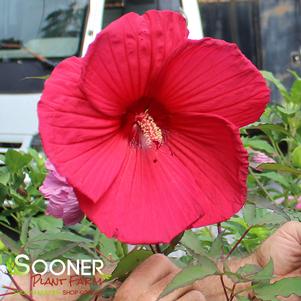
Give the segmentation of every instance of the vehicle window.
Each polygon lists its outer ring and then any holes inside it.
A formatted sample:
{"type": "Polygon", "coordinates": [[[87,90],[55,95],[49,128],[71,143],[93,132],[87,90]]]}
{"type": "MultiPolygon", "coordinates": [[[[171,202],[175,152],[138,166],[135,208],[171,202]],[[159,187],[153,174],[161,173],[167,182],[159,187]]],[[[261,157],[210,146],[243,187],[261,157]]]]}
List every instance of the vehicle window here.
{"type": "Polygon", "coordinates": [[[36,53],[48,58],[62,58],[71,56],[77,54],[80,48],[84,24],[88,7],[88,0],[53,0],[49,1],[45,0],[0,0],[0,59],[4,60],[28,58],[32,58],[32,52],[36,53]]]}
{"type": "Polygon", "coordinates": [[[131,12],[135,12],[139,14],[144,14],[147,10],[156,9],[160,10],[165,9],[179,11],[180,9],[180,0],[105,0],[105,9],[103,19],[103,28],[105,27],[113,21],[122,16],[123,14],[131,12]]]}

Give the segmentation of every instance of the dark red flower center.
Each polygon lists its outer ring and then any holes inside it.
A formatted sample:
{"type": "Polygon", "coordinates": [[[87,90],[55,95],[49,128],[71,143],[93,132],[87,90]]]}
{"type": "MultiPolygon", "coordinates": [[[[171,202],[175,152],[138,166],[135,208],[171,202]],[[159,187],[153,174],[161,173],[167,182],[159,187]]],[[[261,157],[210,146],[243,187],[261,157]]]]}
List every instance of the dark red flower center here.
{"type": "Polygon", "coordinates": [[[155,122],[152,116],[150,115],[149,114],[147,109],[145,112],[136,115],[135,118],[135,124],[137,124],[138,125],[140,130],[143,137],[140,137],[145,141],[143,141],[146,146],[150,147],[154,144],[157,148],[161,146],[163,142],[163,135],[162,131],[155,122]]]}
{"type": "Polygon", "coordinates": [[[150,103],[149,98],[141,99],[128,109],[126,113],[123,118],[122,124],[128,137],[130,145],[136,147],[145,149],[154,147],[158,149],[164,142],[167,131],[169,118],[168,114],[164,108],[157,102],[153,100],[150,103]]]}

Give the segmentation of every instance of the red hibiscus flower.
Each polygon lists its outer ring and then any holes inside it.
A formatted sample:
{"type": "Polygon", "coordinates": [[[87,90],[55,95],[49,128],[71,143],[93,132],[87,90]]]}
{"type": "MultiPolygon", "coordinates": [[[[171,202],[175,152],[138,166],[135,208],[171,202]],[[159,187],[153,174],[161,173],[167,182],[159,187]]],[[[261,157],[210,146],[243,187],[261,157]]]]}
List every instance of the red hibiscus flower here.
{"type": "Polygon", "coordinates": [[[75,189],[82,210],[106,235],[130,243],[151,243],[168,242],[179,233],[186,229],[210,224],[226,220],[242,207],[246,199],[247,154],[240,141],[239,128],[257,120],[262,113],[269,99],[269,91],[260,73],[241,53],[235,45],[209,38],[198,41],[189,40],[185,20],[180,14],[169,11],[150,11],[141,16],[131,12],[114,22],[100,33],[84,58],[68,58],[58,66],[47,81],[38,109],[41,135],[45,151],[57,169],[75,189]]]}

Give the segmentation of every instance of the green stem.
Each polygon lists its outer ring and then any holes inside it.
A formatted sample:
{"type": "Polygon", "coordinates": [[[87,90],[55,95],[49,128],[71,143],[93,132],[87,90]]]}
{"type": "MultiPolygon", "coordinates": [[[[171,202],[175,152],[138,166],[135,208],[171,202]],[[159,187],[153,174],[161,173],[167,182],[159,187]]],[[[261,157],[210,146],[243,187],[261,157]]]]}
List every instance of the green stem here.
{"type": "Polygon", "coordinates": [[[267,190],[266,189],[258,179],[255,174],[250,167],[249,170],[250,173],[254,178],[256,182],[261,189],[266,195],[268,199],[272,202],[274,202],[274,201],[267,190]]]}
{"type": "Polygon", "coordinates": [[[0,222],[0,225],[10,230],[15,232],[15,233],[19,234],[19,231],[12,227],[4,223],[0,222]]]}
{"type": "Polygon", "coordinates": [[[240,238],[235,244],[229,252],[226,257],[227,260],[236,249],[248,233],[251,229],[252,229],[253,225],[251,226],[249,226],[245,231],[240,238]]]}
{"type": "Polygon", "coordinates": [[[281,163],[285,163],[285,161],[286,161],[284,156],[282,152],[279,147],[279,145],[275,142],[273,138],[269,136],[269,138],[273,146],[280,158],[281,163]]]}

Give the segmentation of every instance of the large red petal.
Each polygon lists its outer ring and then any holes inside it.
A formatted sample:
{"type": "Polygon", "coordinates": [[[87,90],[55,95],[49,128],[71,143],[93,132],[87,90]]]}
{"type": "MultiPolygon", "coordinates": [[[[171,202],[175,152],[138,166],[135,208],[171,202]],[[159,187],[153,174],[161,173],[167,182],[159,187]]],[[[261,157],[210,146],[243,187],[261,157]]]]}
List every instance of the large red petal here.
{"type": "Polygon", "coordinates": [[[179,118],[173,117],[172,130],[168,142],[174,154],[191,172],[195,176],[195,180],[199,186],[202,192],[200,201],[205,214],[192,226],[197,227],[212,224],[226,220],[239,211],[245,202],[247,193],[246,180],[248,172],[248,155],[241,142],[238,129],[228,121],[217,116],[209,115],[191,115],[183,117],[179,113],[179,118]]]}
{"type": "Polygon", "coordinates": [[[104,233],[110,237],[114,237],[124,242],[135,244],[144,243],[165,243],[169,242],[178,234],[186,229],[195,221],[204,214],[201,204],[203,199],[201,193],[195,182],[194,177],[181,161],[171,154],[170,150],[166,145],[157,150],[146,150],[130,148],[127,159],[118,177],[109,190],[96,204],[92,204],[87,197],[77,192],[81,208],[85,213],[100,229],[104,233]]]}
{"type": "Polygon", "coordinates": [[[46,154],[61,174],[67,178],[69,183],[86,194],[94,201],[98,200],[103,193],[107,190],[118,173],[124,159],[128,145],[128,141],[117,133],[121,123],[118,119],[108,118],[99,113],[85,98],[79,88],[79,81],[82,65],[82,60],[78,58],[73,57],[62,62],[53,72],[49,80],[47,80],[43,94],[38,106],[39,122],[39,128],[43,144],[46,154]]]}
{"type": "Polygon", "coordinates": [[[188,32],[184,18],[180,14],[170,11],[150,11],[141,16],[134,13],[129,13],[112,23],[98,35],[95,41],[89,48],[87,54],[84,59],[84,69],[82,75],[82,89],[97,109],[110,116],[116,116],[122,114],[128,106],[146,94],[151,80],[157,73],[165,62],[167,57],[178,47],[180,47],[187,39],[188,32]]]}
{"type": "Polygon", "coordinates": [[[173,116],[166,144],[157,150],[129,149],[127,159],[114,183],[108,191],[96,204],[92,204],[84,194],[78,193],[81,208],[94,223],[107,235],[129,243],[151,243],[168,242],[179,233],[189,227],[214,223],[228,219],[241,208],[245,201],[246,196],[247,154],[241,143],[238,131],[231,123],[219,117],[202,115],[195,116],[173,116]]]}
{"type": "Polygon", "coordinates": [[[156,98],[162,101],[170,112],[206,113],[219,115],[227,119],[239,127],[255,122],[263,112],[269,100],[269,90],[264,79],[254,65],[243,55],[235,44],[231,44],[224,41],[208,38],[198,41],[188,41],[186,46],[171,58],[158,80],[156,98]]]}

